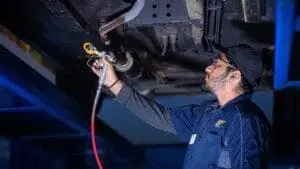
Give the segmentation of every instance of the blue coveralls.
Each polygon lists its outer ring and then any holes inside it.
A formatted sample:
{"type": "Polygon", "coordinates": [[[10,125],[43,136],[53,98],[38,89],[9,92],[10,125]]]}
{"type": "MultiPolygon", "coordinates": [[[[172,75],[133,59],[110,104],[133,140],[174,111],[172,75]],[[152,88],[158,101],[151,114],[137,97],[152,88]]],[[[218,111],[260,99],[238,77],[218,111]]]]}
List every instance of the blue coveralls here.
{"type": "Polygon", "coordinates": [[[125,85],[121,90],[119,95],[114,99],[125,105],[139,118],[154,127],[169,132],[179,135],[182,139],[189,140],[183,168],[184,169],[251,169],[266,168],[267,146],[270,128],[269,122],[260,108],[250,101],[252,95],[242,94],[221,107],[218,106],[217,102],[206,102],[199,105],[191,105],[173,108],[169,108],[161,105],[152,100],[140,95],[131,88],[125,85]]]}

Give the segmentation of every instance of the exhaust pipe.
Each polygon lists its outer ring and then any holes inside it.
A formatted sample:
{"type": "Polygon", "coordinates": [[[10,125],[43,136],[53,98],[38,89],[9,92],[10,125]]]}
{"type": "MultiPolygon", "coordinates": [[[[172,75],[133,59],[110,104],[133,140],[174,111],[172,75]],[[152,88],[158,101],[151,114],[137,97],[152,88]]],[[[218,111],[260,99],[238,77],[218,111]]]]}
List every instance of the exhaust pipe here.
{"type": "Polygon", "coordinates": [[[131,9],[120,16],[114,19],[110,22],[100,27],[99,30],[100,37],[103,39],[106,39],[106,34],[111,31],[115,29],[121,25],[126,23],[132,20],[138,16],[141,12],[145,4],[145,0],[136,0],[136,1],[131,9]]]}

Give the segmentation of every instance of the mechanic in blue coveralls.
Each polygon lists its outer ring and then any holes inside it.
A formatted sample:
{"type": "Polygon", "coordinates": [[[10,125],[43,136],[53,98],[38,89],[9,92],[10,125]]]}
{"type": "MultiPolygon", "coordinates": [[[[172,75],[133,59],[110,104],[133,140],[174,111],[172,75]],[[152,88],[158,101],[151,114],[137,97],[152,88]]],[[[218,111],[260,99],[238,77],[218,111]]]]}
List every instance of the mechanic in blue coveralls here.
{"type": "MultiPolygon", "coordinates": [[[[229,169],[250,169],[267,168],[266,165],[268,153],[268,142],[270,127],[269,123],[261,109],[250,100],[253,92],[253,87],[258,84],[263,70],[263,65],[261,57],[254,49],[246,45],[241,44],[225,48],[223,47],[218,48],[214,62],[206,68],[205,86],[217,97],[215,102],[210,101],[204,102],[199,105],[190,105],[172,108],[161,105],[154,101],[139,94],[133,89],[120,80],[115,73],[113,66],[106,61],[103,62],[108,65],[108,69],[105,82],[106,87],[110,89],[115,96],[115,100],[123,104],[141,120],[158,129],[178,135],[183,139],[189,141],[183,167],[185,169],[229,169]]],[[[93,70],[97,75],[99,66],[104,63],[101,61],[95,61],[93,70]]]]}

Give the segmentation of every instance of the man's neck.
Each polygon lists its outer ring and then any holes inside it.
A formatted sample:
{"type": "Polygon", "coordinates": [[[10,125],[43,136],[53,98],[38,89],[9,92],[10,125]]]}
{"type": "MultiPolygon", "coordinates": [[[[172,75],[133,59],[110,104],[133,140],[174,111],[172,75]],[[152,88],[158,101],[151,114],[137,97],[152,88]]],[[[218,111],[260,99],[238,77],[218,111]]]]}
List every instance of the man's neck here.
{"type": "Polygon", "coordinates": [[[229,91],[231,92],[225,91],[219,91],[217,92],[216,93],[216,97],[217,95],[218,102],[220,106],[224,106],[224,105],[238,96],[244,93],[245,92],[239,91],[241,92],[235,92],[229,91]]]}

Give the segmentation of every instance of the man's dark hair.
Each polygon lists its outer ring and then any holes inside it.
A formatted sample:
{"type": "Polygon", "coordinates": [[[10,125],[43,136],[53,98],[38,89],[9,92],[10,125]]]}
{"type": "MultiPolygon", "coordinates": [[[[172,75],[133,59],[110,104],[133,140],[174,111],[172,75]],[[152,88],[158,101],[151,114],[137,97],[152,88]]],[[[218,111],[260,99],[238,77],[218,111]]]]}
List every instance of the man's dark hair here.
{"type": "Polygon", "coordinates": [[[243,75],[242,76],[241,82],[240,86],[245,93],[251,93],[252,95],[253,92],[253,88],[247,80],[245,79],[243,75]]]}

